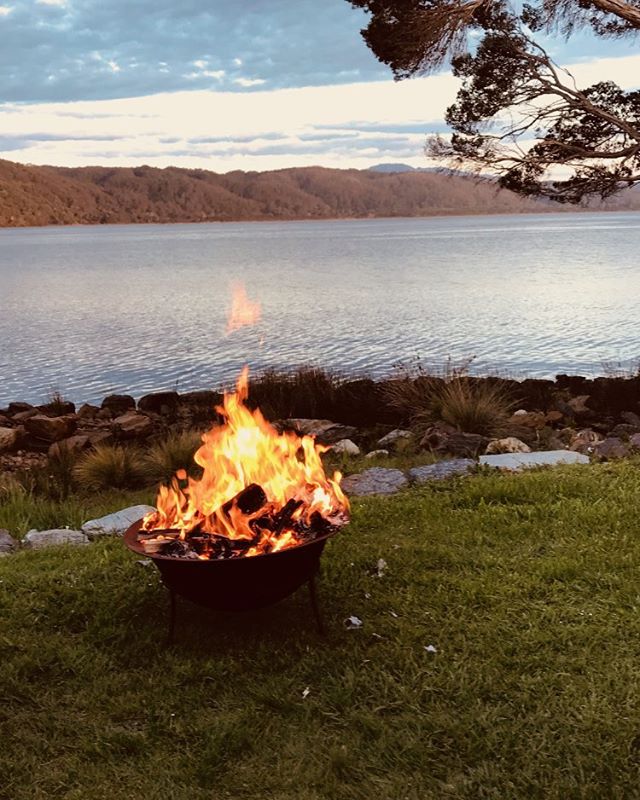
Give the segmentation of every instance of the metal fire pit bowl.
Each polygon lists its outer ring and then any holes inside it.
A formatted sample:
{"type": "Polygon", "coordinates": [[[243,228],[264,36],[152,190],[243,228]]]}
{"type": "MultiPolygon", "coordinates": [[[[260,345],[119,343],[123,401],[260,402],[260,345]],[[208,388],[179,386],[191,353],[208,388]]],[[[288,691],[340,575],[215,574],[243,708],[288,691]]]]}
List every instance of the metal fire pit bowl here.
{"type": "Polygon", "coordinates": [[[319,612],[314,579],[318,571],[320,559],[327,540],[338,531],[332,532],[307,543],[273,553],[254,556],[215,560],[197,560],[147,553],[137,539],[137,534],[142,524],[141,520],[132,525],[124,535],[125,545],[134,552],[154,561],[171,596],[171,615],[169,639],[173,638],[177,594],[203,607],[221,611],[248,611],[269,606],[289,596],[305,583],[309,586],[311,601],[319,631],[324,632],[319,612]]]}

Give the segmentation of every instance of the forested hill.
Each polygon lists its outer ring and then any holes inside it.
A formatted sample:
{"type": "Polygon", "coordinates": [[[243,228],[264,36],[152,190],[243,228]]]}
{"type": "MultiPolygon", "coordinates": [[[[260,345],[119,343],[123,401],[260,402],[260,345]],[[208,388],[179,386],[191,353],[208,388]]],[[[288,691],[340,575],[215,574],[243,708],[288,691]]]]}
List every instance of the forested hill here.
{"type": "MultiPolygon", "coordinates": [[[[284,169],[270,172],[233,172],[222,174],[201,170],[173,168],[160,169],[144,166],[137,168],[105,168],[101,167],[65,168],[22,165],[0,159],[0,226],[18,226],[72,224],[315,219],[490,213],[521,213],[563,209],[557,206],[520,198],[506,191],[499,191],[489,182],[478,183],[464,176],[429,172],[388,172],[328,169],[317,167],[284,169]]],[[[623,209],[640,209],[640,192],[628,192],[606,206],[623,209]]]]}

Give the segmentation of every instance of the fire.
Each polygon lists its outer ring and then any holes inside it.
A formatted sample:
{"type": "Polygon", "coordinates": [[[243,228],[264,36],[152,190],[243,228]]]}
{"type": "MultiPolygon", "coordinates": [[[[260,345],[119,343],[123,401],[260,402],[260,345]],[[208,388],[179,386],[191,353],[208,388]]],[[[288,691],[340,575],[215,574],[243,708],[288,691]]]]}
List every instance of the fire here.
{"type": "Polygon", "coordinates": [[[349,503],[340,487],[341,476],[338,471],[330,478],[326,476],[321,456],[328,449],[316,443],[313,437],[279,432],[265,419],[259,410],[251,410],[245,405],[248,394],[248,371],[246,367],[238,379],[236,393],[225,393],[223,405],[216,409],[224,419],[224,424],[214,427],[202,436],[203,444],[195,454],[194,461],[203,471],[199,479],[188,477],[184,471],[177,473],[171,485],[160,487],[156,503],[157,511],[144,518],[140,539],[150,551],[202,558],[220,558],[238,555],[249,556],[281,550],[301,544],[346,523],[348,519],[349,503]]]}
{"type": "Polygon", "coordinates": [[[226,335],[243,327],[252,325],[258,322],[261,317],[261,304],[257,301],[251,301],[246,294],[246,290],[243,284],[238,284],[233,287],[233,296],[226,329],[226,335]]]}

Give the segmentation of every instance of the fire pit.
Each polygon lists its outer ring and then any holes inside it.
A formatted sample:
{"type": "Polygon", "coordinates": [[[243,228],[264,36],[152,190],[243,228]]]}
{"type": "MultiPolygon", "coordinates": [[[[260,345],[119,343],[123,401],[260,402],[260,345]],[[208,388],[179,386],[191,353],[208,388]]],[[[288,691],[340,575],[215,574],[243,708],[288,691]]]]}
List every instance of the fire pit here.
{"type": "Polygon", "coordinates": [[[316,622],[322,631],[314,582],[326,541],[348,522],[349,504],[340,487],[341,474],[326,477],[321,456],[326,449],[311,437],[279,432],[257,410],[251,411],[245,404],[248,392],[248,376],[245,368],[234,393],[226,394],[218,411],[225,423],[202,435],[203,443],[193,458],[201,473],[196,477],[189,476],[180,469],[169,486],[160,487],[156,503],[158,509],[130,528],[124,538],[130,550],[153,559],[171,595],[171,639],[175,622],[176,594],[205,607],[228,611],[245,611],[268,606],[289,596],[304,583],[308,583],[316,622]]]}

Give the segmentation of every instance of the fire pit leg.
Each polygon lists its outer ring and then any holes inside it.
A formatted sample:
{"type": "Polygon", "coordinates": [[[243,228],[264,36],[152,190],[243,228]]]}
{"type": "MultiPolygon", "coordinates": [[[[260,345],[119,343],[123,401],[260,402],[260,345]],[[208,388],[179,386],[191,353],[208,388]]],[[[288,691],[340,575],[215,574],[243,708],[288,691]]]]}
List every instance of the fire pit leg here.
{"type": "Polygon", "coordinates": [[[319,634],[323,637],[326,633],[326,632],[319,608],[315,575],[312,575],[308,581],[308,586],[312,608],[319,634]]]}
{"type": "Polygon", "coordinates": [[[167,638],[167,646],[174,644],[174,636],[177,607],[176,592],[170,589],[170,613],[169,628],[167,638]]]}

